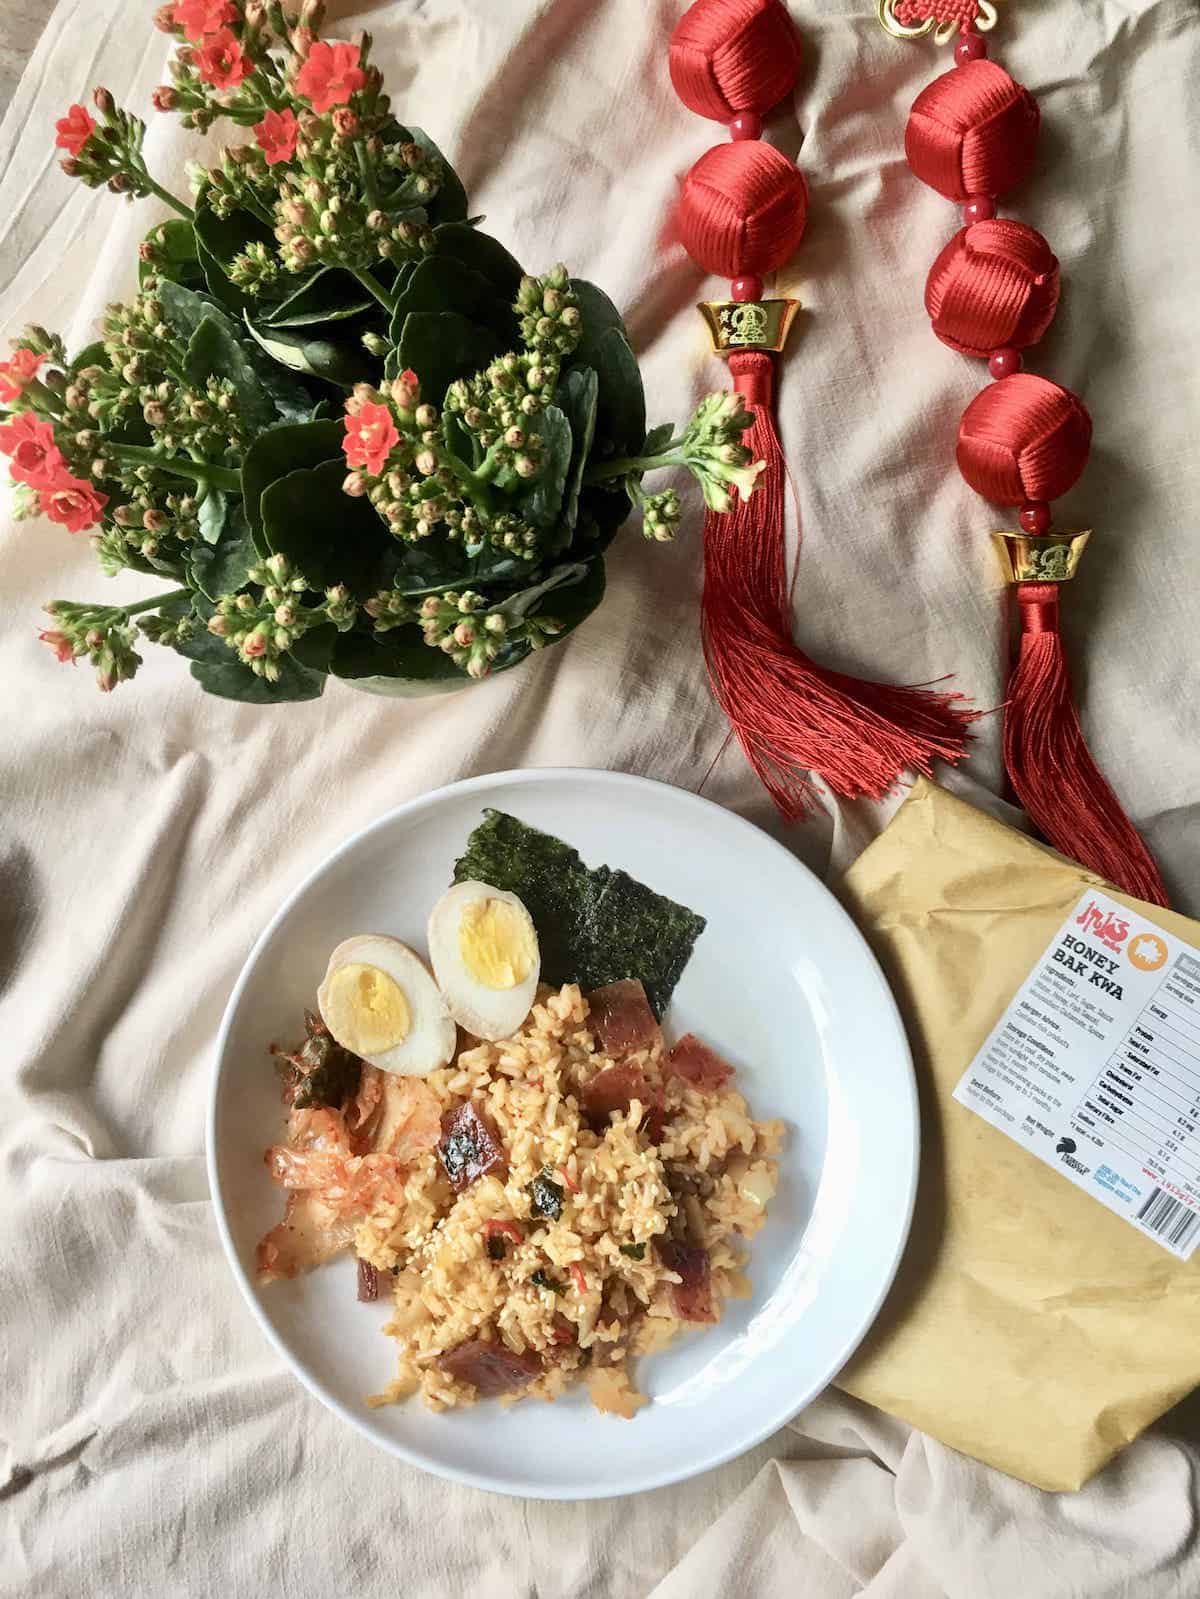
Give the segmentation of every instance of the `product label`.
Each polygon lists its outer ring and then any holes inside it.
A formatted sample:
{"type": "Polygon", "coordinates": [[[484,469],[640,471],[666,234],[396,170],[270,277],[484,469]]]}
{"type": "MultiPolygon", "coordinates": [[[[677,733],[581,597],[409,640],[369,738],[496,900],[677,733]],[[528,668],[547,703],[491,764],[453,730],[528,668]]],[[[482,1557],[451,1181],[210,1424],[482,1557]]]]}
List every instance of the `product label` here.
{"type": "Polygon", "coordinates": [[[1182,1260],[1188,1260],[1200,1241],[1200,951],[1136,915],[1101,892],[1087,890],[1015,995],[956,1088],[953,1096],[1182,1260]]]}

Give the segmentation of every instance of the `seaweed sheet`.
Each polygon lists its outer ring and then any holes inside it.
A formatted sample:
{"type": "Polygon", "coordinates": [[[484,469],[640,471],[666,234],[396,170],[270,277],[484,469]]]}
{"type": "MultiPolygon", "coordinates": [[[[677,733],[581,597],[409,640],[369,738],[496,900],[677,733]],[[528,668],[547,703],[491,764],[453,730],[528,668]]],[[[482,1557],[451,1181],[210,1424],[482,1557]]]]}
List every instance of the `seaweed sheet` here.
{"type": "Polygon", "coordinates": [[[660,1018],[706,924],[703,917],[632,878],[624,871],[604,866],[589,869],[573,847],[503,812],[487,808],[482,822],[471,833],[464,855],[456,862],[454,881],[475,879],[517,894],[529,910],[540,938],[543,978],[550,983],[576,982],[586,991],[623,978],[640,978],[656,1016],[660,1018]]]}

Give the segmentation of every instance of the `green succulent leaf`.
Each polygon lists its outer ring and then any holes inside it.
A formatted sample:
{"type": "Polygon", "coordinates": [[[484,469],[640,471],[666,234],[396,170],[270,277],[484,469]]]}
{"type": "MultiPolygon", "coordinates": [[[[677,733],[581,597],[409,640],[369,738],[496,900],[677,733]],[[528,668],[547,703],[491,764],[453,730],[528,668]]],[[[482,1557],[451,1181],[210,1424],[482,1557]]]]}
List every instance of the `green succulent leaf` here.
{"type": "Polygon", "coordinates": [[[336,267],[322,267],[262,317],[255,319],[269,324],[271,328],[286,327],[300,327],[337,321],[378,309],[377,302],[350,273],[336,267]]]}
{"type": "Polygon", "coordinates": [[[193,338],[206,320],[213,324],[222,341],[218,349],[213,333],[205,334],[205,344],[197,358],[207,363],[227,358],[234,369],[209,368],[233,379],[241,397],[243,385],[255,395],[253,414],[266,414],[266,425],[277,417],[288,422],[307,419],[312,403],[309,393],[264,352],[244,336],[238,326],[215,301],[182,285],[164,280],[158,291],[167,318],[182,335],[193,338]],[[264,400],[269,400],[271,408],[267,415],[264,400]]]}
{"type": "Polygon", "coordinates": [[[465,222],[455,222],[435,229],[435,253],[436,258],[457,260],[487,278],[506,302],[515,300],[523,273],[521,266],[499,241],[465,222]]]}
{"type": "Polygon", "coordinates": [[[88,366],[99,366],[107,368],[108,364],[108,358],[102,341],[96,341],[83,348],[70,362],[72,372],[77,372],[88,366]]]}
{"type": "Polygon", "coordinates": [[[221,596],[238,591],[245,585],[251,567],[255,565],[259,556],[242,508],[238,503],[230,510],[222,536],[215,545],[195,543],[191,551],[188,575],[190,583],[210,600],[216,602],[221,596]]]}
{"type": "Polygon", "coordinates": [[[321,419],[279,426],[261,433],[249,447],[242,464],[242,485],[245,516],[261,556],[272,553],[262,533],[261,496],[268,485],[292,471],[342,459],[341,447],[344,431],[341,421],[321,419]]]}
{"type": "Polygon", "coordinates": [[[671,440],[675,432],[675,425],[671,422],[666,422],[651,429],[647,432],[639,453],[645,456],[649,456],[659,453],[671,440]]]}
{"type": "Polygon", "coordinates": [[[645,401],[641,376],[636,359],[623,334],[615,327],[602,334],[596,345],[594,365],[598,379],[598,391],[595,436],[602,453],[620,456],[640,453],[645,436],[645,401]]]}
{"type": "Polygon", "coordinates": [[[541,471],[528,490],[517,501],[521,513],[533,527],[546,532],[554,528],[559,521],[567,478],[572,459],[573,439],[571,426],[565,414],[556,405],[549,405],[541,415],[538,425],[543,441],[543,458],[541,471]]]}
{"type": "Polygon", "coordinates": [[[205,317],[192,334],[188,346],[186,369],[190,379],[201,388],[210,376],[226,378],[233,383],[240,412],[247,423],[254,428],[268,427],[275,416],[274,403],[262,386],[245,352],[245,346],[225,329],[215,317],[205,317]]]}
{"type": "Polygon", "coordinates": [[[405,320],[397,352],[398,370],[413,369],[420,379],[422,398],[440,407],[449,384],[459,378],[470,376],[489,363],[504,347],[494,331],[453,312],[411,312],[405,320]]]}
{"type": "Polygon", "coordinates": [[[342,491],[345,469],[343,461],[333,460],[313,468],[295,470],[269,484],[261,494],[260,505],[264,536],[272,552],[285,554],[318,590],[342,583],[360,600],[379,590],[394,542],[367,499],[347,497],[342,491]]]}
{"type": "Polygon", "coordinates": [[[570,370],[557,386],[556,403],[568,421],[572,438],[572,452],[564,490],[559,526],[563,536],[555,547],[556,554],[569,541],[576,525],[583,474],[593,445],[598,399],[598,378],[594,368],[582,367],[570,370]]]}
{"type": "Polygon", "coordinates": [[[316,699],[322,694],[326,680],[324,675],[311,670],[285,655],[280,662],[281,671],[278,682],[271,682],[253,672],[226,649],[226,660],[219,662],[193,662],[190,673],[205,691],[215,696],[257,705],[265,705],[316,699]]]}
{"type": "Polygon", "coordinates": [[[570,285],[576,295],[582,321],[582,334],[580,342],[569,361],[570,366],[596,366],[596,347],[606,333],[615,328],[627,340],[628,334],[616,305],[603,290],[586,280],[573,278],[570,285]]]}
{"type": "Polygon", "coordinates": [[[434,255],[418,263],[397,295],[390,336],[393,345],[401,345],[405,319],[413,312],[454,312],[495,331],[504,346],[514,344],[517,333],[516,318],[511,306],[488,277],[457,260],[434,255]]]}
{"type": "Polygon", "coordinates": [[[148,278],[155,277],[195,287],[204,287],[205,277],[198,256],[196,238],[192,224],[180,218],[171,218],[157,224],[147,232],[146,242],[153,245],[159,260],[159,264],[139,263],[139,284],[144,286],[148,278]]]}
{"type": "Polygon", "coordinates": [[[630,502],[623,485],[619,485],[614,489],[596,485],[583,487],[580,497],[575,533],[567,553],[582,559],[608,548],[619,529],[629,517],[631,510],[630,502]]]}
{"type": "Polygon", "coordinates": [[[205,494],[198,513],[198,521],[202,540],[208,545],[215,545],[221,538],[226,526],[227,503],[225,494],[220,489],[209,488],[205,494]]]}
{"type": "Polygon", "coordinates": [[[272,361],[291,371],[348,389],[358,382],[371,382],[377,377],[377,368],[356,338],[345,333],[340,340],[322,336],[316,331],[308,331],[301,326],[291,327],[257,325],[247,312],[244,323],[255,342],[272,361]]]}
{"type": "Polygon", "coordinates": [[[430,224],[435,225],[461,222],[467,217],[468,201],[466,191],[456,172],[439,148],[424,130],[410,126],[406,131],[409,138],[423,149],[440,160],[443,167],[442,183],[438,193],[427,205],[430,224]]]}
{"type": "MultiPolygon", "coordinates": [[[[252,242],[263,243],[274,252],[275,243],[271,229],[251,212],[240,208],[227,217],[219,217],[205,204],[197,208],[193,228],[195,247],[199,266],[209,294],[238,318],[248,306],[260,313],[278,296],[269,289],[258,295],[249,295],[228,277],[228,268],[234,258],[252,242]]],[[[305,280],[293,279],[287,292],[293,292],[305,280]]]]}
{"type": "Polygon", "coordinates": [[[340,636],[333,647],[331,669],[334,675],[343,678],[401,678],[420,683],[453,681],[460,686],[468,680],[445,653],[426,644],[417,626],[401,626],[381,635],[368,634],[355,630],[340,636]]]}

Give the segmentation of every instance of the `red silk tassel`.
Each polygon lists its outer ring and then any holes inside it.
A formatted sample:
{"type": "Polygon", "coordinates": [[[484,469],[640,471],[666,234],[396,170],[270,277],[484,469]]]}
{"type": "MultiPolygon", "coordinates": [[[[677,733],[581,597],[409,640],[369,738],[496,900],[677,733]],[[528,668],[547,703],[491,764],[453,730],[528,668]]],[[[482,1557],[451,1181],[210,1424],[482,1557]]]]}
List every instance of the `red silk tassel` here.
{"type": "Polygon", "coordinates": [[[784,462],[774,420],[774,359],[763,352],[735,352],[728,361],[734,384],[756,416],[743,441],[766,465],[755,494],[728,514],[706,513],[704,531],[703,643],[713,689],[756,772],[786,820],[796,820],[820,805],[810,772],[818,773],[835,793],[848,797],[884,797],[905,767],[930,775],[935,757],[955,762],[965,753],[969,725],[979,714],[962,705],[962,695],[864,681],[818,666],[793,641],[784,542],[784,462]]]}
{"type": "Polygon", "coordinates": [[[1004,731],[1004,759],[1013,788],[1035,825],[1054,847],[1137,898],[1165,907],[1168,894],[1157,866],[1088,749],[1075,708],[1059,624],[1059,585],[1025,582],[1016,586],[1021,631],[1018,655],[1010,684],[1004,731]]]}

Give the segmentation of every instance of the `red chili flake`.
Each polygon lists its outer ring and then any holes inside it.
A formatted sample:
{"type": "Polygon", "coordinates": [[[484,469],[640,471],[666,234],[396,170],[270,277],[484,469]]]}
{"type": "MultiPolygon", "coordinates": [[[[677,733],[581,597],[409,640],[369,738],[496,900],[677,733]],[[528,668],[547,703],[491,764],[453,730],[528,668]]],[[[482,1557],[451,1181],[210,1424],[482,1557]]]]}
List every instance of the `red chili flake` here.
{"type": "Polygon", "coordinates": [[[586,1294],[587,1290],[587,1281],[583,1271],[579,1263],[575,1262],[570,1265],[570,1271],[578,1292],[582,1295],[586,1294]]]}
{"type": "Polygon", "coordinates": [[[557,1170],[557,1173],[561,1178],[564,1184],[572,1194],[577,1194],[580,1192],[580,1187],[571,1177],[569,1173],[565,1167],[560,1166],[557,1170]]]}

